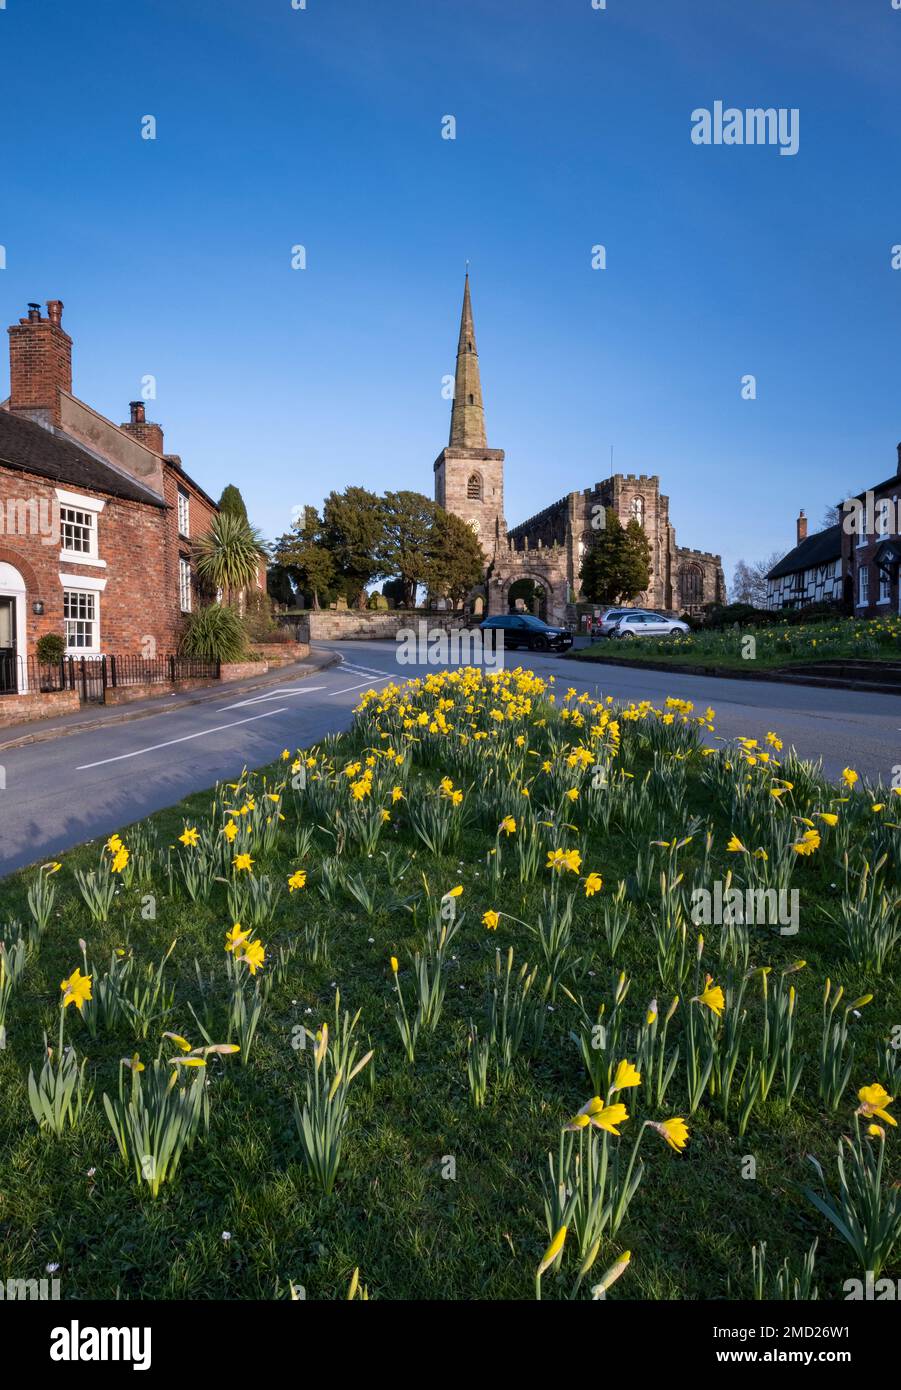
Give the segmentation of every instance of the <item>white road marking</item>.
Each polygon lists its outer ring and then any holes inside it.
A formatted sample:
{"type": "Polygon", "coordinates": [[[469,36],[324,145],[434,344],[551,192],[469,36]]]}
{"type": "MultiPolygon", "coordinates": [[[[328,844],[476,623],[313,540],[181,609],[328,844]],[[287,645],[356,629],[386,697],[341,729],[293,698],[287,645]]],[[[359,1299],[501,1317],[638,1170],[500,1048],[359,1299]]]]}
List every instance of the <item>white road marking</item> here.
{"type": "MultiPolygon", "coordinates": [[[[332,694],[337,695],[350,692],[367,686],[371,687],[373,683],[372,681],[368,681],[336,691],[331,692],[332,694]]],[[[395,677],[389,676],[380,676],[380,680],[391,680],[395,677]]]]}
{"type": "Polygon", "coordinates": [[[382,670],[341,662],[341,669],[350,674],[372,675],[374,676],[385,677],[386,673],[382,670]]]}
{"type": "Polygon", "coordinates": [[[225,730],[288,711],[288,707],[271,711],[224,725],[202,730],[195,733],[135,750],[130,752],[87,764],[77,766],[75,770],[88,770],[103,765],[129,759],[151,751],[156,751],[163,748],[225,730]]]}
{"type": "Polygon", "coordinates": [[[276,700],[288,695],[311,693],[324,690],[325,686],[318,687],[293,687],[281,688],[239,701],[224,707],[219,707],[218,712],[222,712],[271,700],[276,700]]]}

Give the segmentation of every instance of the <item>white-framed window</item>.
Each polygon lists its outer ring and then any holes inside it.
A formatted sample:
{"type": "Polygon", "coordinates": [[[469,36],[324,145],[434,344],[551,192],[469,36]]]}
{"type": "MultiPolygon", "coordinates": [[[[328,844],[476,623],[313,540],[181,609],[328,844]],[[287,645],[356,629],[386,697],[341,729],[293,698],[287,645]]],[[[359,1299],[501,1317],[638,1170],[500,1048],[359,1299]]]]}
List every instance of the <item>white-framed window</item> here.
{"type": "Polygon", "coordinates": [[[66,506],[60,508],[60,526],[62,550],[70,554],[80,554],[90,557],[95,556],[97,548],[96,535],[96,514],[89,511],[66,506]]]}
{"type": "Polygon", "coordinates": [[[180,535],[187,537],[190,535],[190,498],[188,493],[179,485],[177,495],[178,530],[180,535]]]}
{"type": "Polygon", "coordinates": [[[60,560],[101,568],[106,568],[106,562],[99,557],[99,517],[106,505],[105,501],[56,488],[56,497],[60,542],[60,560]]]}
{"type": "Polygon", "coordinates": [[[863,607],[867,606],[869,602],[869,567],[866,565],[861,565],[858,571],[858,606],[863,607]]]}
{"type": "Polygon", "coordinates": [[[94,591],[85,590],[63,589],[63,606],[67,649],[73,652],[94,652],[99,650],[99,595],[94,591]]]}
{"type": "Polygon", "coordinates": [[[889,570],[879,569],[879,604],[889,603],[891,596],[891,578],[889,570]]]}
{"type": "Polygon", "coordinates": [[[179,560],[179,584],[180,606],[182,613],[191,613],[192,603],[192,581],[190,560],[182,556],[179,560]]]}

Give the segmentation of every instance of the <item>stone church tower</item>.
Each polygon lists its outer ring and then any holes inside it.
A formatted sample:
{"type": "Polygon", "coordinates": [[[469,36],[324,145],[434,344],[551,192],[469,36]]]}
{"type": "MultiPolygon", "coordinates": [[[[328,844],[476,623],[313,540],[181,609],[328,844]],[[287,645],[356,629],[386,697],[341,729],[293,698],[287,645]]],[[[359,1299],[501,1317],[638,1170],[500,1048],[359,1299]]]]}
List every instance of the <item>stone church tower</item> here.
{"type": "Polygon", "coordinates": [[[456,363],[455,384],[449,443],[434,462],[435,501],[464,520],[472,527],[489,564],[505,534],[503,503],[503,479],[504,451],[487,447],[483,401],[468,272],[465,285],[456,363]]]}
{"type": "Polygon", "coordinates": [[[450,441],[434,463],[435,501],[470,524],[479,541],[486,561],[485,582],[469,599],[481,598],[488,614],[505,613],[516,599],[522,600],[523,582],[549,623],[574,625],[579,619],[580,573],[583,554],[593,540],[596,517],[610,507],[625,526],[634,517],[646,532],[651,556],[649,589],[633,601],[674,612],[700,612],[705,602],[725,601],[725,584],[719,555],[679,547],[669,516],[669,498],[661,493],[658,475],[616,474],[580,492],[570,493],[508,532],[504,516],[503,487],[504,450],[488,449],[469,280],[467,272],[458,345],[450,441]]]}

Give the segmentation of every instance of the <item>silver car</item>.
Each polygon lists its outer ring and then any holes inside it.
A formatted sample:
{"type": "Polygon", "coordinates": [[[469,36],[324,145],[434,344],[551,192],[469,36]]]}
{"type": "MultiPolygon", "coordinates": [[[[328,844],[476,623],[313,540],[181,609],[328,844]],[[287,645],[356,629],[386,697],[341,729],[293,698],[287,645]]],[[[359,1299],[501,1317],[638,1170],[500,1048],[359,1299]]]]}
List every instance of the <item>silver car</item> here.
{"type": "Polygon", "coordinates": [[[592,638],[610,637],[620,618],[629,614],[650,612],[650,610],[631,608],[619,606],[603,609],[597,618],[592,622],[591,632],[592,638]]]}
{"type": "Polygon", "coordinates": [[[688,624],[680,620],[668,618],[658,613],[634,611],[620,616],[613,627],[610,635],[619,640],[633,640],[639,637],[674,638],[689,634],[691,630],[688,624]]]}

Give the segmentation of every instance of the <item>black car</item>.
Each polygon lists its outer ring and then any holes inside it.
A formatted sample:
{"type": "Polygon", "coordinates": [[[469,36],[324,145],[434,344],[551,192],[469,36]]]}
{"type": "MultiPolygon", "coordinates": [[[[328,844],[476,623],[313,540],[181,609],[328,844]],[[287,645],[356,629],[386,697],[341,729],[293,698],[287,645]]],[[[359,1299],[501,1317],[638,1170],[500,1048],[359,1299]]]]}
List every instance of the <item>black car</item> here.
{"type": "Polygon", "coordinates": [[[522,646],[534,651],[566,651],[573,645],[572,633],[566,628],[551,626],[534,616],[522,614],[507,614],[488,618],[479,625],[479,631],[487,632],[500,630],[503,634],[504,647],[512,649],[522,646]]]}

